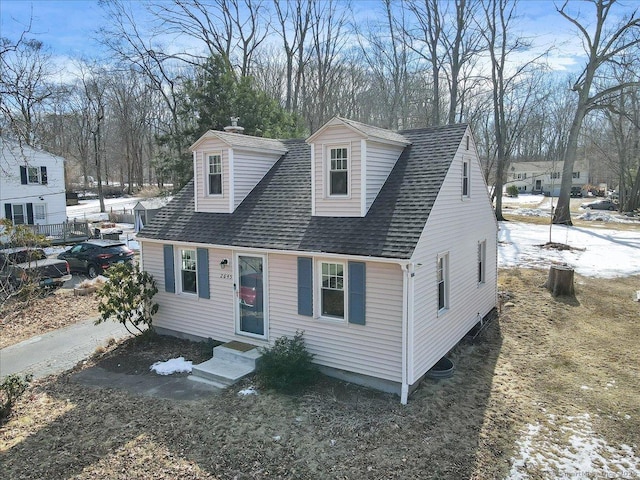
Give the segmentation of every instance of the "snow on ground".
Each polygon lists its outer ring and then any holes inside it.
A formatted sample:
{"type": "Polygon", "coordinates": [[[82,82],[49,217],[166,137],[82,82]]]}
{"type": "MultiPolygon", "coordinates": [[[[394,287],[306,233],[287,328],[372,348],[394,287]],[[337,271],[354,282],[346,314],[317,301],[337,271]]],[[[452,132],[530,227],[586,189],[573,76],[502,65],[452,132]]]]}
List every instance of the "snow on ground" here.
{"type": "Polygon", "coordinates": [[[527,268],[547,268],[552,264],[566,264],[574,269],[579,275],[607,278],[640,275],[640,226],[636,231],[600,228],[570,227],[558,225],[539,225],[516,222],[500,222],[498,253],[498,265],[502,268],[516,267],[527,268]],[[569,245],[571,250],[561,250],[541,247],[549,241],[569,245]]]}
{"type": "Polygon", "coordinates": [[[155,372],[160,375],[170,375],[174,373],[183,373],[181,372],[191,373],[192,369],[192,361],[186,361],[183,356],[177,358],[171,359],[164,362],[156,362],[150,366],[150,370],[155,372]]]}
{"type": "MultiPolygon", "coordinates": [[[[582,275],[609,278],[640,274],[640,220],[636,217],[629,217],[615,212],[587,210],[573,217],[587,221],[593,221],[592,227],[569,227],[561,225],[539,225],[517,222],[500,222],[498,254],[498,265],[502,268],[516,267],[529,268],[547,268],[552,264],[566,264],[582,275]],[[639,227],[635,231],[629,230],[623,231],[610,228],[613,223],[635,224],[639,227]],[[553,242],[567,245],[572,248],[565,250],[552,249],[541,247],[548,242],[553,242]]],[[[505,212],[524,216],[551,217],[551,202],[556,206],[558,198],[539,195],[521,195],[517,197],[503,197],[505,212]]],[[[581,203],[589,199],[577,199],[573,200],[581,203]]]]}
{"type": "Polygon", "coordinates": [[[531,478],[527,472],[535,471],[534,478],[541,473],[547,478],[640,478],[640,459],[631,446],[623,444],[615,448],[593,432],[590,414],[586,414],[577,416],[559,417],[552,414],[547,414],[546,423],[528,424],[522,436],[516,443],[519,449],[516,458],[512,459],[512,466],[507,480],[518,480],[531,478]],[[561,434],[562,438],[554,438],[561,434]]]}
{"type": "Polygon", "coordinates": [[[249,386],[248,388],[243,389],[238,392],[238,395],[242,396],[253,395],[258,395],[259,393],[257,389],[253,386],[249,386]]]}
{"type": "Polygon", "coordinates": [[[100,213],[100,204],[98,199],[84,200],[80,200],[78,205],[70,206],[66,207],[67,216],[69,220],[87,220],[91,222],[102,221],[107,221],[109,218],[109,211],[115,211],[132,210],[135,205],[144,198],[134,197],[127,197],[123,198],[108,198],[104,199],[106,212],[100,213]]]}

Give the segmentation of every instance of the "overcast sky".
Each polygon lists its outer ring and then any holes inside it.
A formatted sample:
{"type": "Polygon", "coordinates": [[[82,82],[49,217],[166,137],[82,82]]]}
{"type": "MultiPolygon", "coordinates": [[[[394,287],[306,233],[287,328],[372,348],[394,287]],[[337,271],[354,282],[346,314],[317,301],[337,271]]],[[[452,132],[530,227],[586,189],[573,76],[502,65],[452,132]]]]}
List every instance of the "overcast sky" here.
{"type": "MultiPolygon", "coordinates": [[[[94,39],[96,30],[108,22],[96,0],[0,0],[0,36],[15,40],[32,19],[31,34],[43,42],[57,56],[72,58],[95,58],[98,46],[94,39]]],[[[556,11],[554,0],[522,0],[519,7],[520,17],[517,24],[517,29],[537,44],[539,52],[553,45],[557,46],[549,60],[552,68],[559,71],[576,70],[583,64],[581,58],[583,51],[579,40],[568,21],[564,20],[556,11]]],[[[380,3],[373,0],[353,0],[354,8],[360,18],[370,16],[375,17],[374,9],[379,8],[380,3]]],[[[620,14],[628,13],[640,6],[640,0],[621,0],[615,11],[620,14]]],[[[588,3],[573,0],[569,7],[593,12],[588,3]]],[[[134,2],[141,14],[145,11],[140,6],[140,2],[134,2]]]]}

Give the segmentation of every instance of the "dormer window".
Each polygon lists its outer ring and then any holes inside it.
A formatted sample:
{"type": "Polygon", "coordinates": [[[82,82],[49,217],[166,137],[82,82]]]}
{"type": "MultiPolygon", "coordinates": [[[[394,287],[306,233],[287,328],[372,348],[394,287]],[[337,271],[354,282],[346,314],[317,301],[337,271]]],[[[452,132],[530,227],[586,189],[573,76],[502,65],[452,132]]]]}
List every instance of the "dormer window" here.
{"type": "Polygon", "coordinates": [[[329,183],[329,196],[344,196],[348,195],[348,149],[345,147],[329,148],[330,156],[329,183]]]}
{"type": "Polygon", "coordinates": [[[222,162],[221,155],[216,154],[208,156],[208,195],[222,195],[222,162]]]}

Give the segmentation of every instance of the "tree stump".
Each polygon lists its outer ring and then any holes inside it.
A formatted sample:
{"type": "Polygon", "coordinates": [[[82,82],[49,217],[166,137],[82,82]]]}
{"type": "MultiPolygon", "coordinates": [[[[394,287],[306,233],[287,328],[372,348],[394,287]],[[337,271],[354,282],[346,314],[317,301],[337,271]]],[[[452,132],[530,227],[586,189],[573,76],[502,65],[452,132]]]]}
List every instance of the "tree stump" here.
{"type": "Polygon", "coordinates": [[[566,266],[551,266],[549,272],[548,278],[544,286],[551,292],[554,297],[561,296],[574,296],[574,269],[566,266]]]}

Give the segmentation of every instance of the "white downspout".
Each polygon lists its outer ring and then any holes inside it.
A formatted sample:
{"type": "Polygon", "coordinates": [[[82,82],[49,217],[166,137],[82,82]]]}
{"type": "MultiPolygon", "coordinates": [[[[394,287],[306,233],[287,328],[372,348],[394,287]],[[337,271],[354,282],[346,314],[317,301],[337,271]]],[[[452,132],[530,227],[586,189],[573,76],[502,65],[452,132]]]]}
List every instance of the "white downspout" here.
{"type": "Polygon", "coordinates": [[[404,272],[403,279],[403,304],[402,327],[402,374],[401,397],[401,402],[404,406],[408,403],[410,370],[413,365],[412,339],[413,331],[413,286],[415,271],[415,267],[414,263],[408,263],[401,266],[404,272]]]}

